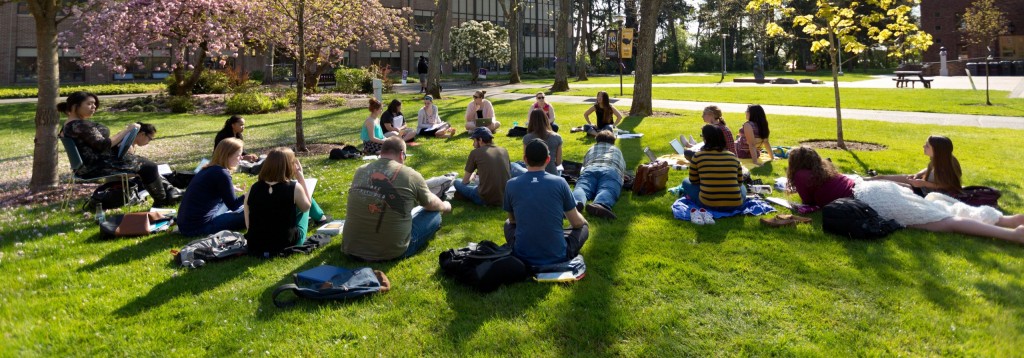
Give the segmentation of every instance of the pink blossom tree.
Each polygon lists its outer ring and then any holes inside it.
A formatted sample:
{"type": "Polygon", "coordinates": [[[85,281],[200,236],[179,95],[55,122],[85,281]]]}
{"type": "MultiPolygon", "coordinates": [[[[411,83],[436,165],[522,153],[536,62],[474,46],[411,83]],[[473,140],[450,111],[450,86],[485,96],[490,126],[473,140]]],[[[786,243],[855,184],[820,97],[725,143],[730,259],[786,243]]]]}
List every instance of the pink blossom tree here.
{"type": "Polygon", "coordinates": [[[360,43],[379,50],[397,49],[403,39],[418,44],[418,37],[412,26],[412,10],[408,8],[397,9],[384,7],[378,0],[256,0],[262,3],[254,8],[254,24],[260,28],[255,39],[266,46],[273,45],[289,53],[294,59],[305,60],[305,66],[301,66],[306,88],[311,89],[316,87],[320,75],[343,60],[344,51],[354,49],[360,43]],[[300,49],[300,30],[305,45],[300,49]],[[303,16],[299,16],[300,6],[303,16]]]}
{"type": "Polygon", "coordinates": [[[81,56],[81,65],[85,67],[98,63],[110,66],[115,72],[123,73],[131,66],[141,66],[140,57],[147,55],[152,49],[161,48],[170,49],[172,63],[160,65],[173,72],[175,95],[189,95],[201,73],[208,58],[222,62],[239,53],[246,38],[247,21],[251,20],[250,9],[256,6],[245,0],[90,0],[89,5],[97,11],[83,11],[76,7],[77,22],[71,31],[62,33],[62,42],[65,46],[77,48],[81,56]],[[80,40],[72,43],[68,40],[77,36],[80,40]],[[186,70],[193,70],[188,76],[186,70]]]}

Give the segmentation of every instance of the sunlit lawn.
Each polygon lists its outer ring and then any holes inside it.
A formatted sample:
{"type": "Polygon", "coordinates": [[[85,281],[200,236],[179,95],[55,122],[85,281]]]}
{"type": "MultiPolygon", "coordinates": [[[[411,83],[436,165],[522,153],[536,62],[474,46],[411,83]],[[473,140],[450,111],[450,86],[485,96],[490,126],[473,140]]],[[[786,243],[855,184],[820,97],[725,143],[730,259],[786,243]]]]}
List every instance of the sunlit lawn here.
{"type": "MultiPolygon", "coordinates": [[[[773,230],[759,225],[757,216],[723,219],[713,226],[696,226],[671,217],[672,196],[664,192],[649,196],[624,194],[615,208],[619,221],[591,220],[591,238],[582,250],[588,265],[586,279],[567,285],[523,282],[483,296],[439,275],[436,255],[445,250],[486,239],[502,242],[500,226],[506,216],[501,210],[456,202],[436,238],[419,254],[404,261],[368,264],[387,273],[395,288],[390,292],[349,302],[305,303],[284,311],[273,306],[269,293],[295,273],[324,263],[352,268],[368,265],[343,257],[339,239],[315,254],[268,260],[243,257],[191,271],[176,267],[169,252],[191,240],[175,234],[113,240],[99,239],[97,227],[78,210],[60,210],[58,205],[2,208],[0,222],[0,356],[513,356],[716,356],[720,355],[851,356],[1022,356],[1024,350],[1024,247],[988,239],[904,230],[878,242],[851,241],[823,233],[818,214],[811,225],[773,230]]],[[[930,133],[952,137],[964,171],[964,183],[995,186],[1005,193],[1001,203],[1010,213],[1024,210],[1019,168],[1005,159],[1020,157],[1022,131],[909,125],[868,121],[847,121],[846,138],[882,144],[888,149],[876,152],[821,151],[846,172],[908,173],[927,164],[920,146],[930,133]]],[[[133,120],[156,123],[158,139],[140,153],[180,169],[192,168],[200,157],[209,156],[214,135],[227,116],[101,113],[95,119],[114,128],[133,120]]],[[[701,122],[696,112],[679,112],[671,117],[627,118],[622,127],[646,136],[618,142],[631,168],[642,162],[644,145],[660,154],[671,151],[668,141],[681,133],[697,134],[701,122]]],[[[331,161],[319,155],[302,157],[308,176],[321,179],[314,195],[330,214],[343,219],[352,172],[362,161],[331,161]]],[[[461,170],[472,144],[462,135],[452,140],[425,139],[411,149],[408,164],[428,177],[461,170]]],[[[306,139],[315,143],[356,142],[366,109],[331,109],[306,113],[306,139]]],[[[2,162],[31,154],[32,105],[0,106],[2,162]]],[[[254,152],[293,141],[294,128],[291,112],[247,116],[246,143],[254,152]]],[[[833,138],[834,120],[771,115],[773,145],[794,145],[803,140],[833,138]]],[[[437,100],[444,118],[461,128],[466,98],[437,100]]],[[[580,160],[592,141],[577,134],[564,133],[566,159],[580,160]]],[[[494,101],[499,121],[523,120],[526,102],[494,101]]],[[[558,105],[558,122],[565,128],[582,124],[583,105],[558,105]]],[[[784,173],[786,162],[776,161],[752,170],[755,177],[769,182],[784,173]]],[[[519,139],[500,135],[495,140],[516,158],[523,155],[519,139]]],[[[678,184],[687,172],[672,171],[669,183],[678,184]]],[[[237,173],[236,182],[253,184],[255,177],[237,173]]],[[[735,132],[741,114],[726,113],[735,132]]],[[[418,106],[410,100],[405,107],[411,115],[418,106]]]]}

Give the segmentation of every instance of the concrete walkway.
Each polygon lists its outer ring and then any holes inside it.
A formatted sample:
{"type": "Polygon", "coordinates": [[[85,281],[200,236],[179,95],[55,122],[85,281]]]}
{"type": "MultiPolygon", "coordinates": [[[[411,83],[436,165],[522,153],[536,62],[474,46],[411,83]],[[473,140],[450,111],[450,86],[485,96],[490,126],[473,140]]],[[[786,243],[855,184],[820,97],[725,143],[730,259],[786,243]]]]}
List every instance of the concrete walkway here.
{"type": "MultiPolygon", "coordinates": [[[[874,110],[853,109],[843,108],[842,115],[844,120],[873,120],[898,123],[924,124],[1024,130],[1024,117],[951,114],[874,110]]],[[[475,87],[446,85],[445,95],[470,96],[479,88],[487,91],[487,97],[492,99],[533,101],[533,94],[506,93],[505,90],[547,87],[545,85],[531,84],[499,85],[490,83],[475,87]]],[[[746,104],[664,100],[652,100],[653,108],[700,111],[707,106],[716,105],[726,112],[745,112],[746,104]]],[[[835,118],[835,108],[769,105],[762,105],[769,114],[835,118]]],[[[990,89],[1024,93],[1024,77],[990,77],[990,89]]],[[[840,88],[895,88],[891,76],[876,76],[880,78],[863,81],[841,83],[840,88]]],[[[967,76],[957,77],[937,77],[932,88],[971,89],[967,76]]],[[[590,104],[594,101],[593,97],[555,95],[547,95],[546,100],[551,103],[590,104]]],[[[672,87],[767,86],[756,84],[725,83],[721,84],[654,84],[654,87],[672,87]]],[[[401,93],[418,93],[419,84],[395,85],[396,90],[401,93]]],[[[631,107],[631,98],[613,99],[613,103],[621,110],[631,107]]],[[[569,87],[580,88],[609,87],[614,85],[606,84],[582,84],[572,83],[569,87]]],[[[831,88],[831,82],[821,85],[800,84],[796,86],[814,86],[831,88]]],[[[766,85],[791,87],[792,85],[766,85]]],[[[974,78],[977,86],[978,78],[974,78]]]]}

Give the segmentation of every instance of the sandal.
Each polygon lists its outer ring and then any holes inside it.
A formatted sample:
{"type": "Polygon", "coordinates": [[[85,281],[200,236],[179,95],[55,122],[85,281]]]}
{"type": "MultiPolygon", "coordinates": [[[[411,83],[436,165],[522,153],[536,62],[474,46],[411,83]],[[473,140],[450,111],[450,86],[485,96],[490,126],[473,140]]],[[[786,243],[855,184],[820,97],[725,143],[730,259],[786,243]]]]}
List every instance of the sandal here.
{"type": "Polygon", "coordinates": [[[781,214],[776,217],[783,220],[791,220],[797,224],[808,224],[812,222],[811,218],[794,215],[788,214],[781,214]]]}
{"type": "Polygon", "coordinates": [[[792,220],[792,218],[782,218],[787,215],[783,214],[783,215],[779,215],[773,218],[761,218],[760,220],[761,224],[771,227],[796,226],[796,221],[792,220]]]}

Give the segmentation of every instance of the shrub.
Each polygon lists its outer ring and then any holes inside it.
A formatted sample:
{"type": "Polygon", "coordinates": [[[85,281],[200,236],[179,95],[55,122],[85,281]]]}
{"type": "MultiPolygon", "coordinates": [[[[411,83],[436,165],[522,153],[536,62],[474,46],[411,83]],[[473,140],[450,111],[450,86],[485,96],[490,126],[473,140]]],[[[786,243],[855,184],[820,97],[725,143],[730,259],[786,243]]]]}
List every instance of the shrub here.
{"type": "MultiPolygon", "coordinates": [[[[228,92],[230,81],[227,75],[221,72],[211,70],[207,70],[202,73],[192,89],[192,94],[222,94],[228,92]]],[[[174,76],[169,76],[164,82],[170,94],[176,93],[177,84],[174,80],[174,76]]],[[[185,71],[186,78],[191,75],[192,71],[185,71]]]]}
{"type": "Polygon", "coordinates": [[[142,106],[140,105],[134,105],[127,109],[131,112],[143,112],[144,110],[142,106]]]}
{"type": "Polygon", "coordinates": [[[285,109],[290,107],[290,103],[288,98],[280,97],[273,100],[272,101],[272,109],[276,111],[285,109]]]}
{"type": "Polygon", "coordinates": [[[270,111],[275,105],[274,101],[262,93],[239,93],[231,96],[226,100],[227,114],[246,114],[265,113],[270,111]]]}
{"type": "Polygon", "coordinates": [[[142,111],[145,112],[156,112],[159,110],[158,109],[155,105],[151,104],[147,105],[142,106],[142,111]]]}
{"type": "Polygon", "coordinates": [[[252,81],[255,81],[261,85],[264,81],[264,72],[258,70],[254,70],[256,71],[252,71],[249,75],[249,79],[252,81]]]}
{"type": "MultiPolygon", "coordinates": [[[[93,85],[79,85],[61,86],[60,91],[60,96],[65,96],[78,91],[87,91],[99,95],[129,94],[153,92],[158,92],[166,86],[164,84],[156,83],[119,83],[115,84],[93,85]]],[[[38,96],[38,86],[32,86],[30,87],[22,86],[0,88],[0,99],[11,98],[29,98],[38,96]]]]}
{"type": "Polygon", "coordinates": [[[337,107],[341,107],[345,106],[346,102],[345,98],[338,96],[324,95],[318,98],[318,103],[323,105],[337,107]]]}
{"type": "Polygon", "coordinates": [[[346,93],[372,93],[372,78],[370,72],[362,68],[349,68],[341,67],[335,71],[336,87],[338,91],[346,93]]]}
{"type": "Polygon", "coordinates": [[[172,113],[186,113],[195,110],[195,105],[192,100],[191,96],[175,96],[168,99],[166,103],[168,107],[172,113]]]}

